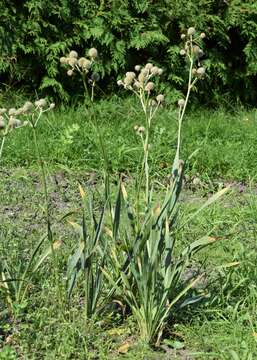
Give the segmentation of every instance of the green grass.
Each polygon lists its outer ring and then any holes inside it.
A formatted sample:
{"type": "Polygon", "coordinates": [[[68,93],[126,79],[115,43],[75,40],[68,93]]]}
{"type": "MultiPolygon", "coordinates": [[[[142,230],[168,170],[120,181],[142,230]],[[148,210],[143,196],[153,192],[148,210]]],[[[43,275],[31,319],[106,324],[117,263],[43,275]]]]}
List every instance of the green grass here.
{"type": "MultiPolygon", "coordinates": [[[[202,184],[197,186],[190,183],[188,188],[183,191],[181,204],[180,221],[185,220],[221,182],[244,182],[246,186],[242,194],[237,187],[213,206],[207,209],[178,235],[179,244],[184,245],[208,233],[220,240],[195,258],[194,267],[207,270],[206,287],[195,290],[196,294],[203,292],[208,293],[206,301],[173,314],[160,349],[146,347],[138,342],[138,330],[132,318],[123,315],[120,307],[115,305],[94,322],[85,322],[79,288],[75,292],[70,308],[66,305],[66,274],[67,260],[77,243],[77,238],[67,220],[53,226],[54,239],[62,240],[63,244],[57,255],[57,273],[53,257],[48,258],[30,283],[28,296],[22,304],[16,304],[20,315],[16,320],[8,316],[4,302],[0,296],[0,360],[23,359],[163,359],[183,359],[187,355],[194,359],[231,360],[253,360],[257,358],[257,317],[256,313],[257,297],[257,263],[256,259],[257,241],[257,198],[256,194],[257,146],[256,130],[257,114],[254,110],[241,110],[231,113],[221,109],[213,111],[198,109],[189,113],[183,126],[183,159],[199,147],[199,151],[190,162],[188,172],[191,177],[200,177],[202,184]],[[123,345],[129,346],[123,355],[121,350],[123,345]]],[[[24,128],[14,132],[7,140],[0,175],[0,260],[8,259],[16,275],[23,269],[40,237],[46,229],[44,210],[41,206],[43,199],[42,188],[36,164],[35,150],[29,129],[24,128]]],[[[39,141],[43,156],[48,165],[48,180],[51,203],[51,213],[54,221],[64,214],[80,206],[78,183],[93,190],[97,200],[102,191],[101,170],[103,162],[90,124],[82,107],[76,108],[59,108],[47,116],[47,121],[42,121],[39,131],[39,141]]],[[[128,174],[128,190],[135,176],[141,152],[140,142],[133,129],[134,124],[140,124],[141,113],[133,99],[122,100],[115,98],[97,103],[97,110],[108,151],[112,173],[112,188],[116,187],[118,171],[128,174]]],[[[152,173],[159,181],[159,189],[169,172],[175,149],[177,127],[174,110],[164,106],[156,119],[151,159],[152,173]]]]}
{"type": "MultiPolygon", "coordinates": [[[[183,159],[199,148],[199,151],[189,164],[190,175],[199,173],[204,180],[213,179],[247,181],[256,177],[257,159],[257,140],[256,136],[257,114],[255,110],[238,110],[230,113],[225,110],[207,110],[201,109],[192,110],[186,117],[183,127],[183,159]]],[[[97,170],[103,166],[103,160],[98,150],[98,143],[84,107],[74,107],[66,108],[62,107],[48,114],[47,120],[41,122],[39,129],[39,138],[42,155],[50,167],[66,166],[74,169],[97,170]]],[[[141,125],[142,113],[140,107],[133,98],[123,100],[115,97],[110,100],[104,100],[98,103],[96,107],[98,118],[108,151],[111,170],[115,173],[120,172],[134,173],[137,167],[141,152],[141,145],[138,137],[133,130],[135,124],[141,125]]],[[[176,110],[167,106],[160,111],[155,120],[154,129],[152,136],[152,153],[151,158],[152,172],[162,176],[168,173],[176,148],[176,133],[177,127],[176,110]]],[[[6,141],[3,166],[11,167],[16,166],[34,167],[36,159],[31,132],[27,129],[22,129],[13,133],[6,141]]]]}

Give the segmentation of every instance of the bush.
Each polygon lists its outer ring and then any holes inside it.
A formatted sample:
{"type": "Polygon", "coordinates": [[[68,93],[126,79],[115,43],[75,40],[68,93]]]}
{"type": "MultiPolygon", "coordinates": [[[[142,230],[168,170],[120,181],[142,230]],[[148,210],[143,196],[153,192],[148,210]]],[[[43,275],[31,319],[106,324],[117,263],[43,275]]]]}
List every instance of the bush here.
{"type": "Polygon", "coordinates": [[[2,0],[0,6],[1,15],[0,38],[2,53],[0,57],[0,81],[8,85],[29,86],[30,90],[38,90],[42,93],[51,91],[59,97],[68,99],[68,93],[79,93],[78,85],[72,88],[68,81],[62,85],[61,80],[63,72],[59,65],[60,54],[67,53],[74,47],[82,53],[93,45],[98,48],[102,60],[97,69],[102,79],[102,88],[107,93],[113,91],[113,86],[108,85],[110,78],[123,74],[125,69],[131,69],[138,63],[144,63],[150,60],[165,68],[164,78],[176,89],[183,91],[183,80],[185,76],[184,63],[179,54],[179,45],[181,41],[177,34],[190,26],[196,26],[207,35],[205,42],[208,50],[208,58],[205,62],[208,72],[208,79],[199,90],[205,99],[220,100],[226,92],[245,101],[253,101],[256,96],[255,82],[257,71],[256,53],[257,15],[257,4],[253,1],[244,2],[237,0],[228,2],[217,0],[201,0],[197,1],[179,0],[175,2],[162,0],[155,1],[147,0],[115,0],[106,2],[94,0],[87,1],[47,0],[26,0],[22,2],[13,0],[2,0]]]}

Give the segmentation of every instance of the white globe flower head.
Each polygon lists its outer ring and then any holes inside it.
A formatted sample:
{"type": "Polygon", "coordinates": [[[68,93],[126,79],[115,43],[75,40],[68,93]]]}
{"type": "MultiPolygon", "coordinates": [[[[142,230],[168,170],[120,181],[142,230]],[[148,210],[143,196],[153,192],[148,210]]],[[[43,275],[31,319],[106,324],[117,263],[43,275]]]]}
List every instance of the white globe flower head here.
{"type": "Polygon", "coordinates": [[[69,56],[69,58],[73,58],[77,59],[78,58],[78,54],[75,50],[71,50],[73,51],[70,51],[69,56]]]}
{"type": "Polygon", "coordinates": [[[184,99],[180,99],[179,101],[178,99],[178,105],[181,109],[182,108],[185,106],[185,100],[184,99]]]}
{"type": "Polygon", "coordinates": [[[0,108],[0,115],[1,115],[7,112],[7,109],[5,108],[0,108]]]}
{"type": "Polygon", "coordinates": [[[60,59],[60,63],[63,64],[67,64],[68,62],[67,58],[65,57],[61,57],[60,59]]]}
{"type": "Polygon", "coordinates": [[[15,116],[16,115],[16,111],[18,111],[14,108],[10,108],[8,112],[9,116],[15,116]]]}
{"type": "Polygon", "coordinates": [[[21,122],[20,120],[15,118],[14,116],[10,116],[9,121],[9,126],[12,128],[16,128],[21,126],[21,122]]]}
{"type": "Polygon", "coordinates": [[[205,74],[205,68],[203,67],[199,67],[196,72],[196,73],[199,77],[203,77],[205,74]]]}
{"type": "Polygon", "coordinates": [[[150,92],[154,89],[154,83],[152,82],[148,82],[145,87],[145,91],[150,92]]]}
{"type": "Polygon", "coordinates": [[[190,36],[194,35],[196,31],[194,27],[190,27],[187,32],[188,36],[190,36]]]}
{"type": "Polygon", "coordinates": [[[140,65],[136,65],[135,67],[135,71],[139,72],[141,70],[141,66],[140,65]]]}
{"type": "Polygon", "coordinates": [[[164,95],[160,94],[156,97],[156,99],[158,103],[162,103],[164,100],[164,95]]]}
{"type": "Polygon", "coordinates": [[[98,56],[98,52],[96,48],[91,48],[88,52],[88,56],[93,59],[96,59],[98,56]]]}

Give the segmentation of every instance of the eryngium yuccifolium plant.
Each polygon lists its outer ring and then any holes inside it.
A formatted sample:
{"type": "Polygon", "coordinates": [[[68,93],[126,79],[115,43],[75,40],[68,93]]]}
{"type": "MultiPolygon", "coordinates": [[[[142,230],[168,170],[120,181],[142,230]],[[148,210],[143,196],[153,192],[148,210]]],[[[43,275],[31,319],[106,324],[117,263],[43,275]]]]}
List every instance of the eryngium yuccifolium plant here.
{"type": "Polygon", "coordinates": [[[39,99],[33,103],[27,100],[21,107],[17,108],[12,107],[8,109],[4,108],[0,108],[0,136],[2,136],[0,151],[0,160],[1,158],[6,137],[15,129],[18,129],[28,125],[32,126],[36,126],[42,114],[47,111],[51,110],[55,107],[55,103],[48,104],[47,99],[39,99]]]}
{"type": "Polygon", "coordinates": [[[154,79],[161,74],[161,70],[149,63],[142,69],[139,65],[134,69],[139,73],[128,72],[123,80],[119,80],[119,84],[126,89],[133,91],[140,100],[146,120],[143,125],[136,125],[134,129],[142,139],[144,158],[142,167],[143,171],[135,181],[136,191],[128,194],[123,183],[121,181],[117,197],[116,203],[112,212],[112,231],[107,232],[112,239],[112,245],[109,258],[110,269],[104,269],[105,276],[115,288],[117,292],[118,299],[129,307],[138,325],[142,340],[148,343],[159,343],[164,329],[176,310],[198,300],[202,297],[191,297],[190,291],[197,283],[201,279],[201,275],[184,280],[185,271],[190,264],[191,257],[203,248],[213,243],[216,239],[208,235],[186,245],[184,249],[181,245],[177,246],[176,242],[180,237],[184,224],[190,224],[191,220],[203,209],[221,196],[227,189],[222,190],[211,198],[196,212],[189,217],[183,224],[179,223],[179,199],[182,188],[185,162],[180,159],[181,135],[181,126],[192,86],[203,74],[202,66],[197,66],[198,73],[194,78],[192,72],[194,64],[199,61],[199,49],[194,49],[194,41],[197,37],[195,28],[189,28],[187,34],[182,35],[186,42],[184,51],[188,58],[188,85],[185,99],[178,100],[178,124],[177,147],[171,171],[170,181],[163,196],[155,190],[154,184],[149,182],[149,172],[148,161],[150,130],[152,119],[158,107],[164,99],[162,93],[154,97],[154,79]],[[144,208],[139,201],[139,194],[142,190],[145,194],[144,208]],[[142,173],[146,174],[143,180],[142,173]]]}

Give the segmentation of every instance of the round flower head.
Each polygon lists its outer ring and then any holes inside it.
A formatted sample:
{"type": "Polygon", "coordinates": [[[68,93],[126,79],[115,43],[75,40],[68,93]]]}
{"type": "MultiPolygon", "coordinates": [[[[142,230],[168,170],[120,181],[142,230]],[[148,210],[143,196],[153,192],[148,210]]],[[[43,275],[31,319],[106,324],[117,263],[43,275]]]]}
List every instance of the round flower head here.
{"type": "Polygon", "coordinates": [[[24,110],[22,106],[21,108],[17,109],[16,114],[16,116],[23,115],[24,114],[24,110]]]}
{"type": "Polygon", "coordinates": [[[51,111],[54,107],[55,109],[55,103],[51,103],[49,107],[49,108],[51,111]]]}
{"type": "Polygon", "coordinates": [[[28,112],[33,109],[33,103],[29,101],[27,101],[23,106],[23,110],[25,113],[28,112]]]}
{"type": "Polygon", "coordinates": [[[16,115],[16,111],[18,111],[14,108],[10,108],[8,114],[11,116],[15,116],[16,115]]]}
{"type": "Polygon", "coordinates": [[[143,67],[140,73],[141,74],[143,74],[143,76],[148,76],[149,72],[149,68],[148,70],[146,67],[144,69],[143,67]]]}
{"type": "Polygon", "coordinates": [[[90,60],[83,57],[78,60],[78,65],[84,70],[89,70],[91,66],[91,62],[90,60]]]}
{"type": "Polygon", "coordinates": [[[73,58],[77,59],[78,57],[78,53],[76,51],[72,50],[69,54],[69,58],[73,58]]]}
{"type": "Polygon", "coordinates": [[[157,66],[153,66],[150,70],[151,74],[156,75],[160,74],[159,73],[159,68],[157,66]]]}
{"type": "Polygon", "coordinates": [[[135,71],[139,72],[141,68],[141,66],[140,65],[136,65],[135,67],[135,71]]]}
{"type": "Polygon", "coordinates": [[[17,119],[12,116],[10,116],[9,122],[9,126],[13,128],[15,128],[21,126],[21,121],[17,119]]]}
{"type": "Polygon", "coordinates": [[[186,38],[186,35],[185,34],[181,34],[181,38],[182,40],[186,38]]]}
{"type": "Polygon", "coordinates": [[[97,49],[93,48],[91,48],[88,52],[89,57],[93,59],[96,59],[98,55],[98,53],[97,49]]]}
{"type": "Polygon", "coordinates": [[[141,71],[138,77],[138,81],[142,84],[144,83],[145,79],[145,74],[141,71]]]}
{"type": "Polygon", "coordinates": [[[199,77],[200,77],[204,76],[205,72],[205,68],[203,67],[199,67],[196,72],[199,77]]]}
{"type": "Polygon", "coordinates": [[[139,126],[137,130],[138,134],[141,134],[145,132],[145,127],[141,126],[140,127],[139,126]]]}
{"type": "Polygon", "coordinates": [[[150,105],[153,107],[157,106],[157,102],[153,99],[150,101],[150,105]]]}
{"type": "Polygon", "coordinates": [[[164,95],[160,94],[156,97],[156,99],[158,103],[162,103],[164,100],[164,95]]]}
{"type": "Polygon", "coordinates": [[[0,115],[1,115],[7,112],[7,109],[5,108],[0,108],[0,115]]]}
{"type": "Polygon", "coordinates": [[[0,121],[0,130],[3,130],[5,127],[6,126],[4,121],[1,116],[0,121]]]}
{"type": "Polygon", "coordinates": [[[183,107],[185,106],[185,100],[184,99],[180,99],[178,102],[178,106],[182,108],[183,107]]]}
{"type": "Polygon", "coordinates": [[[60,59],[60,63],[63,64],[67,64],[67,62],[68,62],[66,57],[61,57],[60,59]]]}
{"type": "Polygon", "coordinates": [[[37,101],[35,101],[35,106],[41,108],[43,108],[47,106],[47,103],[45,99],[40,99],[37,101]]]}
{"type": "Polygon", "coordinates": [[[152,63],[148,63],[145,65],[145,69],[149,71],[152,69],[153,65],[152,63]]]}
{"type": "Polygon", "coordinates": [[[198,56],[200,50],[201,50],[199,46],[198,45],[194,45],[193,48],[193,52],[195,56],[198,56]]]}
{"type": "Polygon", "coordinates": [[[78,63],[78,60],[74,57],[70,57],[68,60],[68,64],[73,67],[78,63]]]}
{"type": "Polygon", "coordinates": [[[158,74],[160,77],[163,73],[163,69],[159,68],[158,69],[158,74]]]}
{"type": "Polygon", "coordinates": [[[136,76],[137,75],[133,72],[127,72],[126,75],[126,77],[134,79],[136,76]]]}
{"type": "Polygon", "coordinates": [[[180,50],[180,55],[184,56],[185,54],[186,56],[186,51],[183,49],[180,50]]]}
{"type": "Polygon", "coordinates": [[[206,35],[203,31],[200,35],[200,38],[203,39],[207,36],[206,35]]]}
{"type": "Polygon", "coordinates": [[[149,92],[153,90],[154,88],[154,83],[152,82],[148,82],[145,87],[145,91],[149,92]]]}
{"type": "Polygon", "coordinates": [[[118,80],[117,83],[118,86],[122,86],[123,85],[123,81],[122,80],[118,80]]]}
{"type": "Polygon", "coordinates": [[[67,75],[70,76],[72,76],[74,72],[74,71],[70,69],[70,70],[67,71],[67,75]]]}
{"type": "Polygon", "coordinates": [[[131,77],[125,77],[124,81],[124,85],[126,86],[130,86],[133,82],[133,78],[131,77]]]}
{"type": "Polygon", "coordinates": [[[134,128],[135,131],[137,131],[139,127],[138,125],[135,125],[134,128]]]}
{"type": "Polygon", "coordinates": [[[135,80],[133,86],[136,90],[140,89],[141,87],[141,85],[139,81],[135,80]]]}
{"type": "Polygon", "coordinates": [[[190,36],[194,35],[196,31],[194,27],[190,27],[187,32],[188,35],[190,36]]]}

